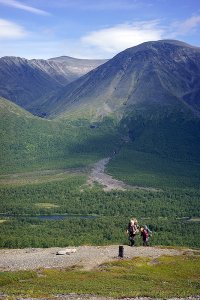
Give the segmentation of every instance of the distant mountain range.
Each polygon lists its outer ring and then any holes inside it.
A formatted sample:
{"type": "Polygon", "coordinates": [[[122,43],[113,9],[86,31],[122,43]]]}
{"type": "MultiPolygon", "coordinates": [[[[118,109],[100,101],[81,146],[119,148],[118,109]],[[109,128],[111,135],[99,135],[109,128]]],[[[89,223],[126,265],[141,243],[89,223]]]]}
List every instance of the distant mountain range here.
{"type": "Polygon", "coordinates": [[[20,57],[4,57],[0,58],[0,96],[8,99],[19,105],[27,110],[40,115],[41,111],[38,111],[37,106],[39,106],[43,99],[48,99],[49,95],[59,89],[105,62],[107,60],[96,60],[78,59],[66,56],[59,57],[53,58],[47,60],[37,59],[28,60],[20,57]]]}
{"type": "MultiPolygon", "coordinates": [[[[46,163],[53,165],[53,161],[57,162],[72,156],[89,155],[103,157],[111,154],[113,149],[129,146],[128,152],[131,158],[131,151],[137,151],[147,153],[154,153],[160,156],[178,160],[200,162],[200,49],[178,41],[163,40],[155,42],[149,42],[127,49],[108,61],[79,60],[66,57],[61,57],[48,60],[30,60],[6,57],[0,59],[0,95],[12,100],[16,105],[5,99],[0,100],[1,112],[1,149],[4,154],[1,158],[2,162],[7,161],[7,167],[12,168],[13,164],[23,166],[27,163],[38,166],[46,163]],[[39,116],[45,117],[45,119],[36,117],[17,106],[18,105],[39,116]],[[75,76],[86,74],[75,80],[75,76]]],[[[77,165],[76,158],[73,162],[77,165]]]]}

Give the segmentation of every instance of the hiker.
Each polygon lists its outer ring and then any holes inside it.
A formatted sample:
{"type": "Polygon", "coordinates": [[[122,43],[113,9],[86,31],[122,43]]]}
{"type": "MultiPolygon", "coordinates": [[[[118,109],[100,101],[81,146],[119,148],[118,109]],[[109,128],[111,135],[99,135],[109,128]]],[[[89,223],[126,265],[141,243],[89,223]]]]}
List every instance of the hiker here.
{"type": "Polygon", "coordinates": [[[135,237],[138,232],[139,232],[138,227],[139,229],[138,223],[136,219],[131,219],[128,225],[127,232],[128,236],[129,235],[128,239],[129,237],[130,246],[134,246],[135,244],[135,237]]]}
{"type": "Polygon", "coordinates": [[[143,246],[149,246],[149,237],[151,234],[152,233],[149,228],[145,225],[144,227],[141,227],[140,232],[141,230],[141,235],[143,242],[143,246]]]}

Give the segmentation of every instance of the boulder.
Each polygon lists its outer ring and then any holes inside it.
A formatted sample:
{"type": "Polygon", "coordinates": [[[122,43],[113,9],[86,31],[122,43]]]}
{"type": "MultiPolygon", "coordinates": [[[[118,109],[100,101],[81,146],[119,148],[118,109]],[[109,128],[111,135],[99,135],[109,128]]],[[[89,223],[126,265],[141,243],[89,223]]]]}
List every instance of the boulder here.
{"type": "Polygon", "coordinates": [[[70,255],[71,253],[75,253],[77,250],[73,248],[70,248],[66,249],[57,251],[56,255],[67,255],[65,254],[70,255]]]}

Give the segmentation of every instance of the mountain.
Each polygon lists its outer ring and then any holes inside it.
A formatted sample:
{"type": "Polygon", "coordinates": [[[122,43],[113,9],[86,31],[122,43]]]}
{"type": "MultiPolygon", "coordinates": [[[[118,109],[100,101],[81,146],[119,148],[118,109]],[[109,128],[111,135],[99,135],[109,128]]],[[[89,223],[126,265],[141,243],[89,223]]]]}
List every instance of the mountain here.
{"type": "Polygon", "coordinates": [[[68,85],[61,90],[51,98],[46,106],[46,112],[52,116],[58,116],[73,112],[79,109],[86,112],[91,111],[91,115],[99,117],[113,113],[117,114],[121,117],[127,111],[138,109],[143,109],[148,106],[152,107],[166,107],[175,106],[189,109],[198,115],[200,112],[200,103],[199,99],[200,89],[200,49],[178,41],[168,40],[144,43],[138,46],[127,49],[117,55],[112,59],[68,85]]]}
{"type": "Polygon", "coordinates": [[[200,145],[200,102],[199,98],[200,92],[200,49],[178,41],[166,40],[161,41],[144,43],[138,46],[130,48],[118,54],[112,59],[73,82],[69,84],[48,100],[48,106],[46,106],[46,112],[52,118],[70,119],[81,118],[85,118],[95,122],[102,120],[106,117],[112,118],[118,123],[119,129],[123,136],[125,141],[129,141],[132,145],[132,149],[150,153],[155,153],[175,159],[192,160],[199,161],[200,145]]]}
{"type": "Polygon", "coordinates": [[[42,112],[38,110],[38,106],[44,99],[46,100],[53,91],[57,91],[62,87],[105,62],[105,60],[96,60],[78,59],[65,56],[53,58],[47,60],[37,59],[28,60],[20,57],[4,57],[0,58],[0,96],[10,100],[24,108],[36,114],[42,115],[42,112]]]}
{"type": "MultiPolygon", "coordinates": [[[[42,166],[50,164],[66,166],[70,160],[77,164],[79,157],[103,157],[110,156],[113,152],[117,153],[123,149],[127,154],[123,156],[124,161],[117,165],[124,166],[125,160],[130,161],[135,152],[154,154],[158,156],[174,160],[200,162],[200,120],[199,116],[200,62],[200,49],[177,41],[167,41],[148,42],[121,52],[109,61],[69,84],[61,88],[56,86],[52,96],[47,101],[43,98],[41,103],[35,101],[35,109],[48,115],[52,119],[42,119],[29,114],[25,110],[21,110],[6,100],[0,105],[5,108],[1,111],[1,135],[2,163],[9,162],[6,168],[16,165],[42,166]],[[124,150],[128,147],[128,151],[124,150]]],[[[32,74],[27,69],[27,78],[34,77],[37,68],[32,67],[32,74]]],[[[26,70],[27,64],[23,59],[18,59],[20,67],[26,70]]],[[[33,84],[30,88],[36,88],[35,93],[39,93],[37,86],[33,84]]],[[[22,80],[19,80],[16,88],[20,88],[22,80]]],[[[25,76],[22,83],[28,83],[25,76]]],[[[49,81],[43,76],[40,80],[49,81]]],[[[55,58],[61,61],[66,58],[55,58]]],[[[41,82],[37,81],[38,87],[41,82]]]]}
{"type": "Polygon", "coordinates": [[[59,56],[61,57],[51,58],[46,61],[51,64],[55,64],[55,68],[57,67],[58,69],[63,71],[63,73],[66,77],[69,82],[73,81],[89,72],[90,71],[96,68],[100,65],[106,62],[108,60],[98,59],[79,59],[67,56],[59,56]]]}

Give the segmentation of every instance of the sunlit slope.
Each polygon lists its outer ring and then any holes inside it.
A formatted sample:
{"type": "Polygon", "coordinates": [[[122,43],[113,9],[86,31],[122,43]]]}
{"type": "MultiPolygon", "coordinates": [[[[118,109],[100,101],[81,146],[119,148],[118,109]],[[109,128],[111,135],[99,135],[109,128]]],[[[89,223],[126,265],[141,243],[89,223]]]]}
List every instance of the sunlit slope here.
{"type": "Polygon", "coordinates": [[[52,106],[53,110],[50,113],[51,117],[64,120],[70,118],[79,118],[83,115],[90,119],[101,119],[105,116],[111,116],[117,120],[118,124],[118,128],[123,137],[124,141],[131,143],[131,148],[134,150],[155,154],[175,160],[200,161],[200,107],[199,97],[200,85],[200,49],[178,41],[170,40],[163,40],[161,41],[144,43],[135,47],[130,48],[123,51],[107,62],[64,88],[61,93],[52,99],[52,106]]]}
{"type": "Polygon", "coordinates": [[[1,172],[13,172],[17,170],[22,170],[40,168],[54,168],[77,167],[86,165],[100,157],[110,154],[117,141],[117,137],[112,120],[106,120],[99,126],[94,128],[87,120],[80,120],[76,122],[68,122],[52,121],[46,120],[36,117],[9,101],[4,99],[0,99],[0,123],[1,149],[0,154],[1,172]]]}
{"type": "Polygon", "coordinates": [[[178,41],[170,40],[163,40],[154,42],[147,42],[125,50],[121,52],[104,64],[75,81],[56,93],[48,100],[50,105],[46,106],[47,112],[50,116],[67,116],[71,113],[78,110],[85,111],[91,110],[94,116],[100,117],[114,113],[119,116],[123,116],[124,112],[134,112],[136,108],[143,109],[147,106],[154,107],[168,108],[172,110],[177,106],[182,108],[187,107],[197,114],[200,112],[199,104],[200,80],[200,49],[178,41]]]}

